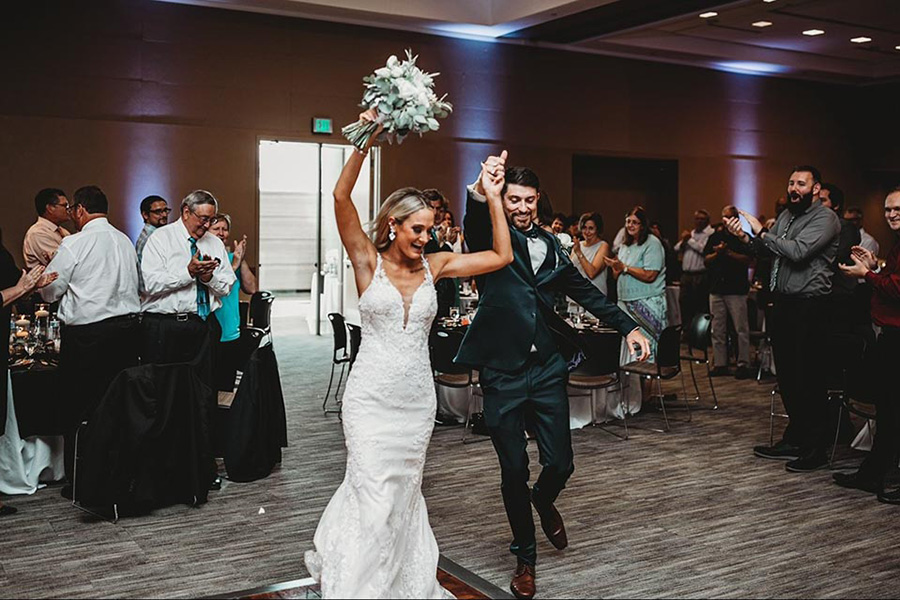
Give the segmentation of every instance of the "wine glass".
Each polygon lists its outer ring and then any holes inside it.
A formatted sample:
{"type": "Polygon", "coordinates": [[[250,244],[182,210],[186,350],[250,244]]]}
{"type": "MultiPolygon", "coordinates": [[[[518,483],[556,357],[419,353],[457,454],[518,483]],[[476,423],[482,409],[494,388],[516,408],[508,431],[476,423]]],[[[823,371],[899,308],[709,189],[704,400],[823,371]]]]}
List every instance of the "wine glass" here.
{"type": "Polygon", "coordinates": [[[449,315],[450,319],[454,321],[458,321],[459,319],[460,314],[460,310],[458,306],[451,306],[449,309],[449,315]]]}

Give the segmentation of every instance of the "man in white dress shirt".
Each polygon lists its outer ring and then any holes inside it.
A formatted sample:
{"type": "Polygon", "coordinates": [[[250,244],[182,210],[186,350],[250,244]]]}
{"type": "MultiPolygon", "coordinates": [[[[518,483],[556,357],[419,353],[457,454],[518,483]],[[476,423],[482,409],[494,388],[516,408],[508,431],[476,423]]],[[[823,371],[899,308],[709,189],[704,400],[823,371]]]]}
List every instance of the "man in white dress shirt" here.
{"type": "MultiPolygon", "coordinates": [[[[138,364],[139,318],[138,276],[134,248],[129,238],[107,221],[108,200],[97,186],[85,186],[76,191],[70,213],[79,232],[64,238],[46,270],[58,274],[56,281],[41,290],[42,299],[49,302],[59,301],[59,316],[63,324],[60,353],[60,373],[73,397],[70,406],[70,433],[66,436],[65,461],[67,478],[71,476],[74,456],[74,432],[80,422],[89,418],[105,393],[110,383],[121,370],[138,364]]],[[[63,489],[63,494],[68,496],[70,489],[63,489]]]]}
{"type": "Polygon", "coordinates": [[[709,285],[704,253],[707,241],[714,231],[710,224],[710,217],[708,211],[700,209],[694,213],[695,228],[691,231],[685,230],[682,234],[681,239],[674,247],[675,252],[682,252],[682,273],[680,281],[679,301],[681,306],[683,330],[687,333],[694,315],[709,312],[709,285]]]}
{"type": "Polygon", "coordinates": [[[181,217],[174,222],[159,228],[149,237],[142,253],[141,266],[144,288],[142,297],[143,327],[142,362],[158,364],[197,361],[201,380],[211,383],[212,344],[219,338],[217,319],[208,319],[209,315],[221,306],[221,298],[229,293],[236,279],[224,245],[218,237],[206,234],[218,210],[217,199],[209,192],[197,190],[185,197],[181,204],[181,217]]]}

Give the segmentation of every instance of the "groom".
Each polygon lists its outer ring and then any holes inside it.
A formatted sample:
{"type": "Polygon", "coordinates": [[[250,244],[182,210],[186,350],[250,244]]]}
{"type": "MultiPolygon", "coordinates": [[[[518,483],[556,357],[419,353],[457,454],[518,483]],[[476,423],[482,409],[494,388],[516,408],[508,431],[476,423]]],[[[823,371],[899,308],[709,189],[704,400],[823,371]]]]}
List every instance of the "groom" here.
{"type": "MultiPolygon", "coordinates": [[[[502,196],[503,206],[510,223],[514,262],[502,269],[479,278],[477,284],[481,295],[478,310],[455,361],[478,367],[484,398],[484,415],[501,467],[501,492],[513,535],[510,550],[519,560],[510,588],[518,598],[533,598],[535,591],[536,540],[531,504],[540,516],[542,529],[558,550],[568,546],[563,520],[553,504],[574,469],[569,424],[569,407],[566,389],[569,369],[560,349],[578,348],[577,336],[553,310],[555,292],[564,293],[586,308],[591,313],[626,336],[628,346],[640,345],[642,358],[649,355],[649,343],[639,331],[637,324],[580,275],[554,235],[535,225],[535,218],[540,186],[538,176],[528,168],[506,166],[506,150],[499,156],[490,156],[483,164],[483,169],[493,176],[506,172],[502,196]],[[532,491],[528,486],[529,473],[525,431],[526,419],[536,437],[543,469],[532,491]]],[[[468,189],[465,234],[470,251],[476,252],[492,248],[491,223],[480,176],[468,189]]]]}

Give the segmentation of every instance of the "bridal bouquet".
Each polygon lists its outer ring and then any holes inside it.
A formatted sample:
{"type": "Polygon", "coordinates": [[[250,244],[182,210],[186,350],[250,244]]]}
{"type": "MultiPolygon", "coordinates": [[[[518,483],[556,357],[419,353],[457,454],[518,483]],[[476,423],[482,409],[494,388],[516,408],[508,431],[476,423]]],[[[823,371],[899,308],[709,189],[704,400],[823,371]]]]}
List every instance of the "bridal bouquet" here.
{"type": "Polygon", "coordinates": [[[387,61],[386,65],[363,79],[366,89],[360,107],[377,110],[378,116],[375,122],[360,121],[342,128],[343,135],[360,150],[364,150],[379,124],[385,127],[377,139],[400,142],[411,133],[421,134],[439,129],[438,118],[445,118],[452,110],[452,105],[445,100],[446,95],[438,98],[433,90],[434,78],[439,74],[424,73],[416,64],[417,56],[413,56],[411,50],[406,50],[406,60],[401,61],[393,54],[387,61]]]}

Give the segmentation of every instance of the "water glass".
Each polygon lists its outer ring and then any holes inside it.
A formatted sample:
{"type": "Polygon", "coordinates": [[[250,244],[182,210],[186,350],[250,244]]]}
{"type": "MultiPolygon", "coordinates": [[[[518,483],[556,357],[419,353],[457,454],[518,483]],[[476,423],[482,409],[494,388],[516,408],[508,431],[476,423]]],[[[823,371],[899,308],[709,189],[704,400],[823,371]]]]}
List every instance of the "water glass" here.
{"type": "Polygon", "coordinates": [[[449,316],[451,320],[456,321],[459,319],[460,314],[460,310],[458,306],[451,306],[449,309],[449,316]]]}

